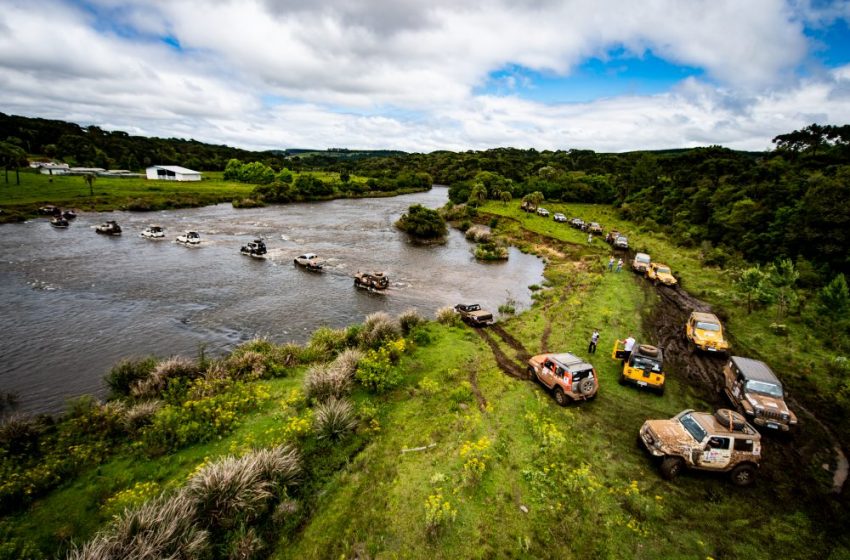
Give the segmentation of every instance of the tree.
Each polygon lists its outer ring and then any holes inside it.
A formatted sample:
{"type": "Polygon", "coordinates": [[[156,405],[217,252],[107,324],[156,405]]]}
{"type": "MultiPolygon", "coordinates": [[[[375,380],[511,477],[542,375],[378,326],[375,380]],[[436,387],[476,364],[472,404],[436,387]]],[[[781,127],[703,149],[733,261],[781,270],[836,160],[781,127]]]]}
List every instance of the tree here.
{"type": "Polygon", "coordinates": [[[535,191],[527,195],[529,204],[536,208],[542,203],[545,199],[544,195],[539,191],[535,191]]]}
{"type": "Polygon", "coordinates": [[[470,192],[469,197],[467,202],[471,205],[476,206],[486,203],[487,197],[487,189],[485,185],[481,183],[475,183],[470,192]]]}
{"type": "Polygon", "coordinates": [[[241,173],[243,165],[241,161],[237,159],[233,158],[227,162],[224,172],[223,177],[226,180],[230,180],[239,181],[241,177],[241,173]]]}
{"type": "Polygon", "coordinates": [[[433,239],[443,237],[448,231],[445,221],[438,211],[426,208],[418,204],[410,206],[407,213],[403,214],[399,220],[395,223],[396,227],[415,237],[429,239],[433,239]]]}
{"type": "Polygon", "coordinates": [[[89,186],[90,190],[90,196],[93,197],[93,185],[96,180],[96,175],[93,173],[87,173],[83,175],[84,182],[89,186]]]}
{"type": "Polygon", "coordinates": [[[765,296],[765,285],[766,275],[758,265],[741,271],[736,286],[737,290],[745,297],[748,315],[752,312],[755,302],[762,300],[765,296]]]}
{"type": "Polygon", "coordinates": [[[5,171],[5,181],[8,185],[8,174],[9,168],[14,168],[16,173],[16,184],[20,186],[19,167],[28,165],[26,153],[21,147],[9,142],[0,142],[0,162],[3,166],[5,171]]]}
{"type": "Polygon", "coordinates": [[[844,330],[842,326],[848,324],[848,312],[850,312],[850,293],[844,274],[837,274],[833,280],[818,293],[819,303],[818,309],[819,313],[819,319],[825,320],[834,344],[844,330]]]}
{"type": "Polygon", "coordinates": [[[777,320],[781,320],[785,315],[790,306],[796,301],[797,297],[794,287],[799,276],[792,260],[787,258],[778,260],[770,266],[768,277],[771,285],[773,286],[777,305],[777,320]]]}
{"type": "Polygon", "coordinates": [[[503,203],[503,205],[505,205],[512,200],[512,195],[510,191],[503,191],[499,193],[499,198],[503,203]]]}

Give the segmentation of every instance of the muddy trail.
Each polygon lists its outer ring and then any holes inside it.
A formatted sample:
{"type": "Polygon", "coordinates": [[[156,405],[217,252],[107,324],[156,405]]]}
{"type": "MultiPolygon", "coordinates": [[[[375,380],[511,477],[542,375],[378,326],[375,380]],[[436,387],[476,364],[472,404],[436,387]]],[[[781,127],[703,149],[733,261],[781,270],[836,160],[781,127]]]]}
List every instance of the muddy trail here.
{"type": "Polygon", "coordinates": [[[486,413],[487,401],[480,389],[478,383],[477,372],[474,368],[470,368],[469,377],[470,386],[473,393],[475,397],[480,411],[486,413]]]}
{"type": "Polygon", "coordinates": [[[495,333],[509,346],[516,352],[516,358],[523,363],[531,357],[531,353],[516,339],[499,324],[494,324],[488,329],[495,333]]]}
{"type": "MultiPolygon", "coordinates": [[[[656,290],[659,300],[649,318],[649,332],[653,333],[654,339],[650,341],[664,349],[665,370],[685,382],[705,400],[718,408],[731,406],[720,389],[722,372],[726,356],[699,352],[685,339],[683,326],[692,311],[712,312],[710,306],[677,287],[658,286],[656,290]]],[[[777,483],[788,476],[789,465],[796,465],[791,470],[802,472],[807,469],[814,455],[823,449],[821,437],[806,437],[806,432],[820,429],[829,442],[834,458],[832,489],[833,494],[840,494],[848,475],[848,462],[839,441],[827,425],[790,396],[787,403],[802,416],[796,435],[770,438],[770,453],[766,454],[762,467],[762,476],[777,483]]]]}
{"type": "MultiPolygon", "coordinates": [[[[513,378],[525,380],[529,377],[524,367],[508,357],[502,350],[495,339],[484,329],[476,328],[474,330],[489,346],[498,366],[504,373],[513,378]]],[[[505,333],[512,340],[521,348],[523,347],[509,335],[505,333]]],[[[500,328],[503,333],[505,331],[500,328]]]]}

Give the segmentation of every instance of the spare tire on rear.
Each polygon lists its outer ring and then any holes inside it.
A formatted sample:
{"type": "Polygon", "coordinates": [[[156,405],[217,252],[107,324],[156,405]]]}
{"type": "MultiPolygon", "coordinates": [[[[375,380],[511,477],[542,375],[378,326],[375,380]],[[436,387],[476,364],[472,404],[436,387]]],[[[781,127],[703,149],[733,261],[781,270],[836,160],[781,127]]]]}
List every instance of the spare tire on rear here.
{"type": "Polygon", "coordinates": [[[715,419],[723,426],[734,431],[742,431],[746,425],[746,420],[740,413],[727,409],[720,409],[715,412],[715,419]]]}
{"type": "Polygon", "coordinates": [[[658,356],[658,349],[656,346],[641,344],[639,348],[640,353],[649,356],[658,356]]]}

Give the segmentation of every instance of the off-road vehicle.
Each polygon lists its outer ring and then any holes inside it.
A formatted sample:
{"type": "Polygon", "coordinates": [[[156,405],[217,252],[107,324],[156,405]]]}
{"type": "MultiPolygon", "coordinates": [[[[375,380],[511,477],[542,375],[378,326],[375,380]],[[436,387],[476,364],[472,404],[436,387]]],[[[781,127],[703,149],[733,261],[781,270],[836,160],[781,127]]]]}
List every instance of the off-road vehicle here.
{"type": "Polygon", "coordinates": [[[564,406],[571,400],[587,400],[596,396],[598,389],[598,379],[594,367],[571,353],[547,353],[531,357],[528,362],[528,373],[532,379],[536,379],[553,392],[554,399],[559,405],[564,406]]]}
{"type": "Polygon", "coordinates": [[[264,257],[267,253],[267,249],[265,244],[263,240],[259,239],[255,239],[254,241],[250,242],[246,245],[242,246],[240,250],[241,254],[253,257],[264,257]]]}
{"type": "Polygon", "coordinates": [[[739,413],[726,409],[720,409],[715,414],[685,410],[668,420],[647,420],[640,429],[639,441],[652,456],[661,459],[660,470],[663,478],[670,480],[676,477],[686,468],[708,471],[728,472],[733,483],[739,486],[747,486],[754,482],[761,455],[760,435],[739,413]]]}
{"type": "Polygon", "coordinates": [[[612,246],[616,249],[628,250],[628,239],[626,236],[620,235],[615,238],[612,246]]]}
{"type": "Polygon", "coordinates": [[[455,309],[460,315],[463,321],[472,326],[481,327],[490,325],[494,323],[493,315],[489,311],[483,310],[479,304],[456,304],[455,309]]]}
{"type": "Polygon", "coordinates": [[[588,232],[596,234],[601,234],[603,231],[603,229],[599,223],[595,222],[590,222],[588,225],[588,232]]]}
{"type": "Polygon", "coordinates": [[[580,218],[573,218],[571,221],[572,228],[573,227],[577,229],[582,229],[585,224],[584,220],[580,218]]]}
{"type": "Polygon", "coordinates": [[[536,210],[537,214],[544,217],[548,217],[550,213],[547,209],[541,207],[536,210]]]}
{"type": "Polygon", "coordinates": [[[686,324],[685,331],[686,338],[699,349],[708,352],[724,352],[728,350],[729,344],[725,339],[722,326],[720,320],[714,315],[710,313],[696,312],[692,312],[686,324]]]}
{"type": "Polygon", "coordinates": [[[535,205],[528,201],[523,201],[520,206],[521,210],[531,213],[536,211],[538,209],[535,205]]]}
{"type": "Polygon", "coordinates": [[[562,213],[555,213],[553,216],[553,220],[556,222],[562,223],[567,222],[567,220],[566,216],[562,213]]]}
{"type": "Polygon", "coordinates": [[[773,430],[788,432],[797,422],[797,416],[786,406],[782,384],[768,366],[762,361],[736,356],[732,356],[723,369],[722,389],[732,404],[751,421],[758,426],[763,426],[773,430]]]}
{"type": "Polygon", "coordinates": [[[648,268],[651,263],[650,255],[645,253],[637,252],[632,262],[632,268],[634,272],[638,273],[645,274],[648,268]]]}
{"type": "Polygon", "coordinates": [[[663,352],[661,348],[646,344],[635,343],[630,353],[624,350],[625,340],[616,340],[613,348],[612,359],[623,361],[623,368],[619,381],[620,385],[631,384],[653,390],[663,395],[665,383],[665,375],[663,371],[663,352]]]}
{"type": "Polygon", "coordinates": [[[382,291],[389,287],[389,277],[383,272],[376,272],[370,273],[362,272],[357,272],[354,277],[354,286],[366,289],[370,291],[382,291]]]}
{"type": "Polygon", "coordinates": [[[646,277],[655,284],[661,283],[668,286],[672,286],[678,283],[677,279],[672,274],[672,272],[669,266],[660,263],[652,262],[646,270],[646,277]]]}

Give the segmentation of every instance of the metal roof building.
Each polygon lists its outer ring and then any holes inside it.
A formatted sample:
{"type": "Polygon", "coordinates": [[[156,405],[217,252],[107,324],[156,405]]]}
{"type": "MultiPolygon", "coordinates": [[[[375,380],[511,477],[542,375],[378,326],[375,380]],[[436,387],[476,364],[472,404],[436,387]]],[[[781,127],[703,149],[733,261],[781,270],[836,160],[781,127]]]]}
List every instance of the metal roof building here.
{"type": "Polygon", "coordinates": [[[152,180],[190,181],[201,181],[201,173],[197,171],[191,170],[180,166],[166,165],[154,165],[146,169],[147,179],[152,180]]]}

